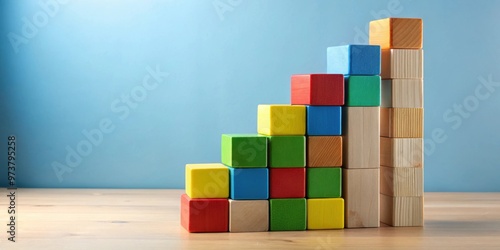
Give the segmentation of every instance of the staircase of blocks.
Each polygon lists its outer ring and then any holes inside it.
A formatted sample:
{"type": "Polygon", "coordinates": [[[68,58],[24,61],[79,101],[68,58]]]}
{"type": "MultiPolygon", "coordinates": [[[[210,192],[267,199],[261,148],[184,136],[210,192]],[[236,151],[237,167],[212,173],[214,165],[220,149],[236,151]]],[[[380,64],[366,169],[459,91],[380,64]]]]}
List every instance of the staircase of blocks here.
{"type": "Polygon", "coordinates": [[[346,45],[327,48],[327,73],[294,75],[290,78],[291,103],[278,105],[259,105],[257,111],[257,134],[223,134],[221,138],[221,163],[187,164],[185,168],[186,182],[185,194],[181,195],[181,225],[189,232],[242,232],[287,231],[379,227],[381,222],[390,226],[423,226],[423,79],[422,20],[413,18],[388,18],[370,22],[369,45],[346,45]]]}

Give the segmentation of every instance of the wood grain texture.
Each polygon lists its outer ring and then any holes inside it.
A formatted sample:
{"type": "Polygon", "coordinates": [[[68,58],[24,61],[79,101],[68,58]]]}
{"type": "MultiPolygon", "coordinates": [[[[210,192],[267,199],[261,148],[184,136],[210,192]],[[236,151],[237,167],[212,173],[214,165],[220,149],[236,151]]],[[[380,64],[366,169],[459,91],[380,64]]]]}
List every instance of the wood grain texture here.
{"type": "Polygon", "coordinates": [[[343,150],[343,163],[345,168],[378,168],[380,165],[380,118],[379,107],[345,107],[343,110],[344,131],[343,150]]]}
{"type": "Polygon", "coordinates": [[[424,166],[423,145],[423,139],[419,138],[396,138],[380,137],[381,159],[381,166],[393,167],[400,168],[412,167],[413,168],[419,168],[424,166]]]}
{"type": "Polygon", "coordinates": [[[388,225],[393,226],[399,227],[418,226],[423,226],[424,222],[424,197],[395,197],[381,194],[380,200],[381,208],[381,222],[388,225]]]}
{"type": "Polygon", "coordinates": [[[380,45],[382,49],[394,48],[409,49],[418,49],[422,48],[423,42],[423,24],[422,19],[412,18],[388,18],[377,20],[370,22],[369,35],[369,43],[373,45],[380,45]]]}
{"type": "Polygon", "coordinates": [[[423,138],[424,123],[423,118],[423,108],[380,108],[380,135],[384,137],[405,138],[423,138]]]}
{"type": "Polygon", "coordinates": [[[381,107],[407,108],[423,108],[423,79],[393,79],[389,80],[382,80],[382,100],[381,107]]]}
{"type": "Polygon", "coordinates": [[[344,104],[344,76],[341,74],[310,74],[306,75],[293,75],[291,78],[291,104],[318,105],[323,105],[340,106],[344,104]]]}
{"type": "Polygon", "coordinates": [[[343,197],[345,200],[345,228],[352,228],[379,227],[380,225],[379,200],[380,191],[379,176],[379,169],[343,169],[343,197]]]}
{"type": "Polygon", "coordinates": [[[381,75],[382,79],[423,79],[423,50],[419,49],[418,50],[408,49],[383,49],[381,55],[381,75]]]}
{"type": "Polygon", "coordinates": [[[392,196],[408,196],[419,197],[423,195],[423,168],[403,168],[381,167],[380,170],[380,182],[381,186],[380,190],[381,194],[392,196]]]}
{"type": "Polygon", "coordinates": [[[338,167],[342,166],[342,136],[307,136],[307,167],[338,167]]]}
{"type": "Polygon", "coordinates": [[[268,231],[269,221],[269,200],[229,200],[229,232],[259,232],[268,231]]]}

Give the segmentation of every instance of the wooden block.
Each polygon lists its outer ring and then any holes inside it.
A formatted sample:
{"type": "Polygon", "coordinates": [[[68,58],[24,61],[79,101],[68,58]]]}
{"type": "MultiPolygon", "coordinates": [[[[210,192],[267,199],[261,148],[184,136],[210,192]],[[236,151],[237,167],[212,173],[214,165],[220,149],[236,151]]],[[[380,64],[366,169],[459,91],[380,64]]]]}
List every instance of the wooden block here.
{"type": "Polygon", "coordinates": [[[345,202],[345,227],[348,228],[376,227],[380,227],[379,200],[379,192],[380,188],[379,183],[379,169],[343,169],[343,195],[345,202]]]}
{"type": "Polygon", "coordinates": [[[228,199],[191,199],[188,195],[184,194],[181,197],[181,224],[188,232],[228,232],[228,199]]]}
{"type": "Polygon", "coordinates": [[[257,200],[268,199],[269,195],[269,176],[267,168],[229,168],[230,172],[230,198],[234,200],[257,200]]]}
{"type": "Polygon", "coordinates": [[[403,138],[423,138],[423,108],[381,108],[380,115],[380,135],[384,137],[403,138]]]}
{"type": "Polygon", "coordinates": [[[302,198],[296,199],[270,199],[270,231],[298,231],[306,229],[306,216],[307,218],[306,209],[306,199],[302,198]]]}
{"type": "Polygon", "coordinates": [[[274,168],[280,167],[282,168],[301,167],[301,168],[305,167],[306,162],[306,158],[305,153],[306,147],[305,136],[269,136],[269,167],[274,168]]]}
{"type": "Polygon", "coordinates": [[[337,135],[342,135],[342,110],[341,106],[306,106],[307,126],[307,135],[316,135],[320,136],[337,135]]]}
{"type": "Polygon", "coordinates": [[[382,79],[423,79],[423,50],[407,49],[387,49],[382,51],[382,58],[381,75],[382,79]]]}
{"type": "Polygon", "coordinates": [[[293,75],[291,78],[291,104],[316,105],[324,105],[339,106],[344,105],[344,76],[341,74],[310,74],[306,75],[293,75]]]}
{"type": "Polygon", "coordinates": [[[423,226],[424,222],[424,217],[423,213],[424,207],[424,202],[423,197],[395,197],[384,195],[382,194],[380,198],[381,214],[381,222],[388,225],[393,226],[401,227],[418,226],[423,226]]]}
{"type": "Polygon", "coordinates": [[[342,166],[342,136],[307,136],[307,167],[338,167],[342,166]]]}
{"type": "Polygon", "coordinates": [[[269,198],[305,198],[306,180],[306,168],[270,168],[269,171],[270,180],[269,181],[270,185],[270,189],[269,198]]]}
{"type": "Polygon", "coordinates": [[[387,18],[385,19],[376,20],[370,22],[369,33],[369,43],[373,45],[380,45],[382,49],[396,48],[399,49],[421,49],[423,45],[423,24],[422,19],[412,18],[387,18]]]}
{"type": "Polygon", "coordinates": [[[382,107],[407,108],[423,108],[423,79],[394,79],[390,80],[382,80],[382,107]]]}
{"type": "Polygon", "coordinates": [[[306,118],[305,111],[306,113],[305,106],[301,105],[258,105],[258,133],[265,135],[305,135],[306,118]]]}
{"type": "Polygon", "coordinates": [[[350,75],[380,75],[380,66],[381,55],[380,46],[376,45],[346,45],[342,46],[329,47],[327,50],[327,73],[350,75]]]}
{"type": "Polygon", "coordinates": [[[344,200],[341,198],[325,198],[321,199],[307,199],[307,230],[322,229],[340,229],[344,228],[344,200]]]}
{"type": "Polygon", "coordinates": [[[398,168],[419,168],[423,167],[423,159],[424,161],[423,152],[423,139],[419,138],[394,138],[380,137],[381,151],[381,166],[393,167],[398,168]]]}
{"type": "Polygon", "coordinates": [[[423,196],[423,168],[402,168],[380,167],[380,179],[381,186],[380,190],[381,194],[392,196],[423,196]]]}
{"type": "Polygon", "coordinates": [[[233,167],[267,167],[267,137],[258,135],[246,134],[223,134],[221,141],[221,160],[223,164],[233,167]]]}
{"type": "Polygon", "coordinates": [[[380,165],[380,124],[379,107],[344,107],[343,111],[344,119],[343,162],[345,168],[378,168],[380,165]]]}
{"type": "Polygon", "coordinates": [[[229,194],[229,171],[227,167],[218,163],[213,163],[211,164],[187,164],[185,170],[185,186],[186,194],[191,198],[228,198],[229,194]]]}
{"type": "Polygon", "coordinates": [[[269,225],[269,204],[268,200],[229,200],[229,232],[261,232],[268,231],[269,225]]]}
{"type": "Polygon", "coordinates": [[[342,168],[307,168],[307,198],[340,198],[342,194],[342,168]]]}
{"type": "Polygon", "coordinates": [[[381,100],[381,83],[380,76],[347,76],[345,80],[346,84],[345,90],[346,88],[346,106],[357,107],[361,107],[380,106],[381,100]]]}

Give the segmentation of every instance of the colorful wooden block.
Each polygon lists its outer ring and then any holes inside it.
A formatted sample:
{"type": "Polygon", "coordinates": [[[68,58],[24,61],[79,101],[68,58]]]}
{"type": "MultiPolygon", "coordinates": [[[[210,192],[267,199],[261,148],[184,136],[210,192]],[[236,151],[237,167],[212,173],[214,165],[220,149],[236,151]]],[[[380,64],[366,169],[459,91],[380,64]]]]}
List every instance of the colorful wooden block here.
{"type": "Polygon", "coordinates": [[[346,228],[353,228],[376,227],[380,227],[379,200],[379,193],[380,189],[379,180],[379,169],[343,169],[343,197],[345,201],[345,224],[346,228]]]}
{"type": "Polygon", "coordinates": [[[307,124],[307,135],[320,135],[324,136],[331,135],[342,135],[342,110],[341,106],[306,106],[307,124]]]}
{"type": "Polygon", "coordinates": [[[393,167],[398,168],[419,168],[423,167],[424,163],[423,150],[423,139],[419,138],[394,138],[380,137],[381,153],[381,166],[393,167]]]}
{"type": "Polygon", "coordinates": [[[305,149],[306,147],[305,136],[268,136],[269,146],[269,167],[274,168],[280,167],[283,168],[300,167],[304,167],[306,163],[305,149]]]}
{"type": "Polygon", "coordinates": [[[344,128],[343,155],[343,163],[345,168],[378,168],[380,165],[380,126],[379,107],[344,107],[343,112],[344,128]]]}
{"type": "Polygon", "coordinates": [[[338,167],[342,166],[343,157],[342,156],[342,141],[343,141],[341,136],[307,136],[307,167],[338,167]]]}
{"type": "Polygon", "coordinates": [[[307,198],[337,198],[341,197],[342,193],[342,168],[307,168],[307,198]]]}
{"type": "Polygon", "coordinates": [[[423,79],[393,79],[389,80],[382,80],[382,107],[407,108],[423,108],[423,79]]]}
{"type": "Polygon", "coordinates": [[[424,201],[423,197],[396,197],[384,195],[382,194],[380,197],[381,215],[380,213],[381,222],[388,225],[398,227],[418,227],[424,225],[424,201]]]}
{"type": "Polygon", "coordinates": [[[230,174],[230,198],[234,200],[257,200],[268,199],[269,193],[269,179],[268,168],[229,168],[230,174]]]}
{"type": "Polygon", "coordinates": [[[229,194],[229,171],[227,167],[221,164],[215,163],[210,164],[187,164],[185,170],[185,185],[186,194],[191,198],[228,198],[229,194]]]}
{"type": "Polygon", "coordinates": [[[305,111],[306,113],[305,106],[301,105],[258,105],[258,133],[265,135],[305,135],[306,118],[305,111]]]}
{"type": "Polygon", "coordinates": [[[229,200],[229,232],[263,232],[268,231],[269,225],[269,200],[229,200]]]}
{"type": "Polygon", "coordinates": [[[381,83],[380,76],[347,76],[345,79],[346,88],[345,98],[346,106],[357,107],[363,107],[380,106],[381,100],[381,83]]]}
{"type": "Polygon", "coordinates": [[[423,168],[403,168],[381,167],[380,170],[380,181],[381,185],[380,190],[381,194],[392,196],[423,196],[423,168]]]}
{"type": "Polygon", "coordinates": [[[307,199],[307,230],[322,229],[340,229],[344,228],[344,200],[341,198],[324,198],[320,199],[307,199]]]}
{"type": "Polygon", "coordinates": [[[246,134],[223,134],[221,141],[221,155],[222,163],[228,166],[235,167],[267,167],[267,137],[258,135],[246,134]]]}
{"type": "Polygon", "coordinates": [[[229,205],[227,199],[192,199],[186,194],[181,195],[181,224],[188,232],[228,232],[228,209],[229,205]]]}
{"type": "Polygon", "coordinates": [[[382,49],[396,48],[399,49],[421,49],[423,45],[423,24],[422,19],[412,18],[387,18],[385,19],[376,20],[370,22],[369,33],[369,43],[373,45],[380,45],[382,49]]]}
{"type": "Polygon", "coordinates": [[[342,46],[329,47],[327,50],[327,73],[350,75],[379,75],[381,68],[380,59],[381,61],[381,55],[380,46],[376,45],[346,45],[342,46]]]}
{"type": "Polygon", "coordinates": [[[316,105],[324,105],[339,106],[344,105],[344,79],[342,74],[310,74],[306,75],[293,75],[291,78],[291,104],[316,105]]]}
{"type": "Polygon", "coordinates": [[[380,115],[380,135],[384,137],[405,138],[423,138],[423,108],[381,108],[380,115]]]}
{"type": "Polygon", "coordinates": [[[407,49],[388,49],[386,50],[382,50],[382,56],[381,75],[382,79],[423,79],[423,50],[407,49]]]}
{"type": "Polygon", "coordinates": [[[298,231],[306,229],[306,221],[307,217],[306,210],[306,199],[302,198],[295,199],[270,199],[270,231],[298,231]]]}
{"type": "Polygon", "coordinates": [[[305,198],[306,180],[306,168],[269,168],[270,181],[269,179],[270,189],[269,198],[305,198]]]}

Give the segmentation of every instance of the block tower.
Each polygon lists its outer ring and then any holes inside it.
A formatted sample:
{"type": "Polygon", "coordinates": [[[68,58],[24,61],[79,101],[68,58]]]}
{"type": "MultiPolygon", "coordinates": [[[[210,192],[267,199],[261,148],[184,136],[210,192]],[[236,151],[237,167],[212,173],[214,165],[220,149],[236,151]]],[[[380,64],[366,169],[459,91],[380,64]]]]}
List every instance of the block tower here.
{"type": "Polygon", "coordinates": [[[407,18],[388,18],[370,22],[370,44],[380,45],[382,49],[382,80],[381,137],[381,190],[381,222],[393,226],[423,226],[423,72],[423,28],[421,19],[407,18]]]}

